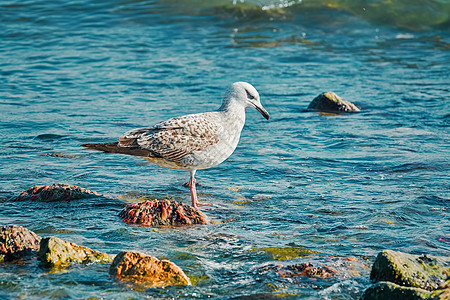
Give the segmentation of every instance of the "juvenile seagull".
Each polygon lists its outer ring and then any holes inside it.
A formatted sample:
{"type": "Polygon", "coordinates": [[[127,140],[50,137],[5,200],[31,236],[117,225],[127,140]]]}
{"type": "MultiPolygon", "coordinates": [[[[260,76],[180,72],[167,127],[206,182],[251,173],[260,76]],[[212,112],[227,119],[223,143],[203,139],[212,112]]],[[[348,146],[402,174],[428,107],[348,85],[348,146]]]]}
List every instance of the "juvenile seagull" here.
{"type": "Polygon", "coordinates": [[[258,92],[251,84],[244,82],[234,82],[225,93],[222,105],[217,111],[193,114],[172,118],[150,127],[134,129],[125,133],[114,143],[104,143],[86,144],[80,145],[90,150],[98,150],[108,153],[117,153],[137,156],[160,166],[177,170],[186,170],[190,172],[190,178],[189,185],[193,207],[197,208],[199,204],[197,199],[195,174],[197,170],[211,168],[221,163],[231,155],[237,146],[245,121],[245,107],[253,107],[263,115],[269,121],[269,114],[262,106],[258,92]]]}

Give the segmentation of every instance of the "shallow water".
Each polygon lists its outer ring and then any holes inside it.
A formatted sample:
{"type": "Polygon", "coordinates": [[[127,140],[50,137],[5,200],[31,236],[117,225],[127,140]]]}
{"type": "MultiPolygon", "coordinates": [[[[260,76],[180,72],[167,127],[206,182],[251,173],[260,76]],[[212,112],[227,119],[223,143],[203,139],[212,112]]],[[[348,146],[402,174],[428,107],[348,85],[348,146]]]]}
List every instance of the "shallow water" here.
{"type": "Polygon", "coordinates": [[[449,186],[450,157],[448,153],[449,137],[450,44],[449,25],[450,5],[445,1],[333,1],[195,1],[78,1],[42,1],[0,2],[0,131],[3,143],[0,147],[0,199],[3,203],[0,223],[22,225],[43,236],[53,235],[78,244],[113,254],[123,250],[141,251],[159,257],[167,257],[182,267],[196,284],[192,287],[143,290],[118,283],[107,275],[108,265],[71,266],[64,272],[51,273],[39,267],[35,260],[0,265],[0,298],[217,298],[287,296],[295,298],[357,299],[369,283],[369,269],[332,278],[289,280],[261,270],[265,266],[306,262],[325,263],[333,257],[354,257],[368,266],[381,249],[440,255],[450,255],[449,186]],[[199,200],[213,204],[214,209],[204,211],[219,224],[173,229],[159,229],[129,226],[116,217],[127,200],[170,196],[189,203],[189,191],[181,185],[188,180],[187,172],[167,170],[133,157],[82,151],[79,143],[112,141],[131,128],[150,125],[173,116],[217,109],[227,85],[240,80],[253,83],[272,119],[268,122],[255,111],[248,108],[246,125],[235,153],[224,164],[197,173],[199,200]],[[15,203],[8,200],[35,184],[69,183],[100,192],[113,200],[86,199],[67,203],[15,203]],[[327,115],[304,111],[312,98],[329,89],[363,109],[357,114],[327,115]],[[285,261],[277,260],[259,249],[271,247],[285,248],[294,247],[307,248],[316,253],[285,261]]]}

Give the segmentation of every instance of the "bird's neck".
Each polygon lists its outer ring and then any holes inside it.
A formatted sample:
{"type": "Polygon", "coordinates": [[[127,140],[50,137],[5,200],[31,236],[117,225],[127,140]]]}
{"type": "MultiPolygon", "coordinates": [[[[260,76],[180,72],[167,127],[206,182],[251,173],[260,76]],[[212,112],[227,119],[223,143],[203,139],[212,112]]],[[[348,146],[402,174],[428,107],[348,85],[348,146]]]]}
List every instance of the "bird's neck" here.
{"type": "Polygon", "coordinates": [[[219,111],[223,112],[224,115],[226,119],[230,119],[231,120],[242,129],[245,123],[245,107],[242,103],[237,101],[233,98],[230,98],[223,101],[221,108],[220,106],[219,111]]]}

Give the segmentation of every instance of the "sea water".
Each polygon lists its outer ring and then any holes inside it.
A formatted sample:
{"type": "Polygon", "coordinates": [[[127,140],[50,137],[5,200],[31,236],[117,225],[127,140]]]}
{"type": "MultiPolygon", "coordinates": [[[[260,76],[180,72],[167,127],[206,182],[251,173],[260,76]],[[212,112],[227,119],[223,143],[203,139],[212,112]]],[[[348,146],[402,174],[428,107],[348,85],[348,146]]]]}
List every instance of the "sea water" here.
{"type": "Polygon", "coordinates": [[[0,1],[0,202],[0,225],[19,224],[43,236],[54,236],[113,255],[125,249],[170,259],[183,269],[196,285],[161,289],[142,289],[118,282],[108,275],[109,264],[74,265],[55,273],[39,266],[35,259],[0,265],[0,295],[2,299],[81,298],[115,299],[208,298],[216,299],[278,297],[314,299],[358,299],[369,284],[370,266],[378,252],[384,249],[448,256],[450,252],[449,187],[450,4],[445,0],[421,1],[237,1],[227,0],[205,1],[0,1]],[[214,220],[212,225],[162,229],[127,225],[117,216],[126,201],[170,197],[189,204],[189,190],[182,186],[189,178],[188,172],[169,170],[151,164],[139,158],[85,151],[78,145],[89,142],[111,142],[132,128],[149,126],[169,117],[218,109],[227,86],[236,81],[248,81],[256,87],[271,118],[268,122],[251,108],[238,147],[231,157],[219,166],[197,172],[199,199],[212,205],[204,212],[214,220]],[[94,190],[107,197],[55,203],[11,202],[12,198],[36,184],[67,183],[94,190]],[[310,262],[317,266],[350,259],[359,262],[358,271],[347,270],[331,278],[285,278],[264,269],[273,266],[310,262]],[[305,110],[313,98],[324,91],[332,91],[361,108],[360,113],[332,115],[305,110]],[[261,249],[305,249],[305,253],[285,260],[261,249]]]}

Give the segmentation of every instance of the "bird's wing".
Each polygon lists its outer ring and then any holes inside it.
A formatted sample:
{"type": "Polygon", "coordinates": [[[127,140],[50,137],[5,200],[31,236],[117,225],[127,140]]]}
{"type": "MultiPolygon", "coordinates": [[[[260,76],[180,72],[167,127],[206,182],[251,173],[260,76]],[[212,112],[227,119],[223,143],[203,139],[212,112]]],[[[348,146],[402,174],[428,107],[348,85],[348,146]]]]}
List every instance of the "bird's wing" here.
{"type": "Polygon", "coordinates": [[[203,114],[197,114],[174,118],[161,122],[150,128],[142,128],[129,131],[119,138],[119,145],[123,147],[138,147],[150,151],[153,155],[173,161],[178,161],[187,155],[195,151],[200,151],[211,145],[216,144],[219,140],[219,132],[223,129],[214,120],[211,116],[203,114]]]}

